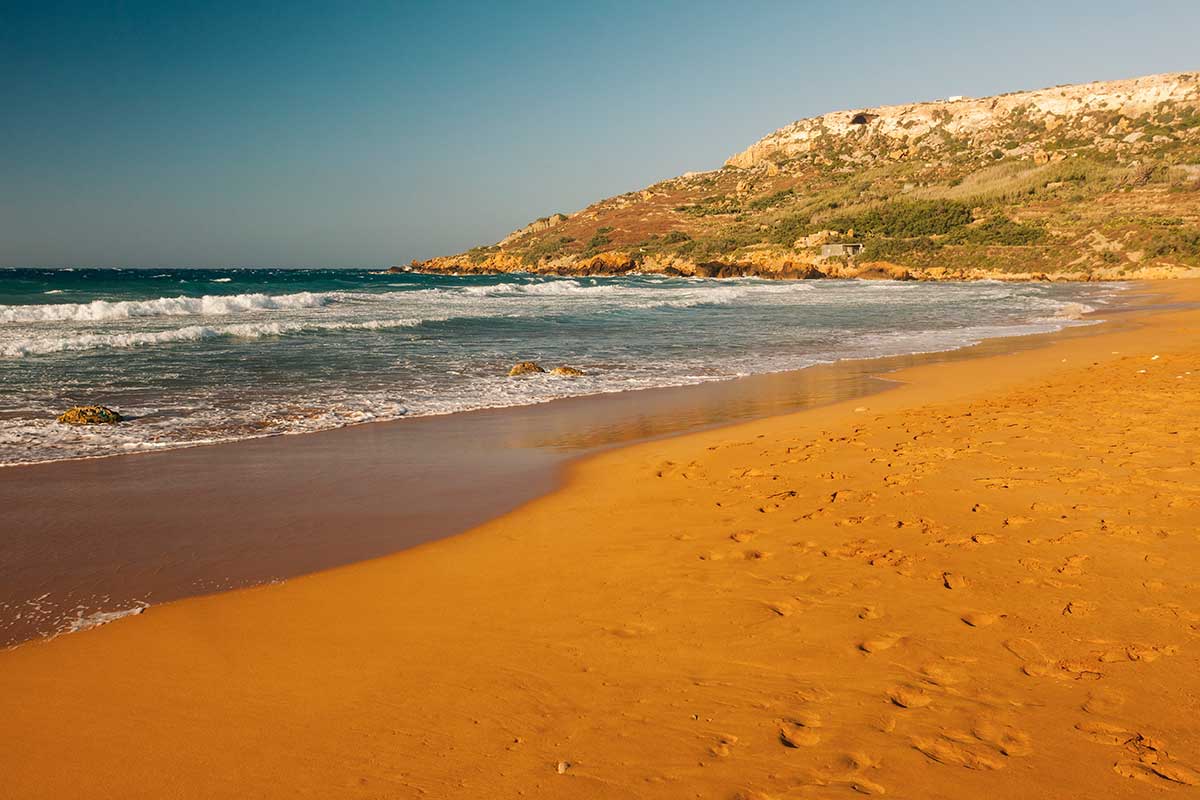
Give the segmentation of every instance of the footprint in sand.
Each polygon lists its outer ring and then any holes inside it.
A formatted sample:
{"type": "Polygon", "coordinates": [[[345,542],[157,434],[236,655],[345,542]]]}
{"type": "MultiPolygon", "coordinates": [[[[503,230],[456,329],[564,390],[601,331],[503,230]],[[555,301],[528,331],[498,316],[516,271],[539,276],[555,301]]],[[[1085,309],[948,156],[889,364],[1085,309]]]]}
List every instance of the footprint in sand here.
{"type": "Polygon", "coordinates": [[[917,687],[900,685],[888,690],[887,697],[891,703],[902,708],[911,709],[926,707],[932,703],[932,697],[922,689],[917,687]]]}
{"type": "Polygon", "coordinates": [[[1063,609],[1062,615],[1066,616],[1081,617],[1087,617],[1095,610],[1096,604],[1089,601],[1069,601],[1063,609]]]}
{"type": "Polygon", "coordinates": [[[1097,743],[1116,746],[1123,745],[1137,736],[1135,732],[1116,724],[1095,720],[1086,720],[1076,724],[1074,728],[1089,739],[1097,743]]]}
{"type": "Polygon", "coordinates": [[[863,778],[854,778],[845,780],[845,784],[854,791],[860,794],[867,795],[882,795],[886,794],[885,788],[882,784],[863,778]]]}
{"type": "Polygon", "coordinates": [[[1095,666],[1095,662],[1066,658],[1055,661],[1047,657],[1036,643],[1026,638],[1018,638],[1005,641],[1002,645],[1022,662],[1022,672],[1032,677],[1053,677],[1062,679],[1085,680],[1096,680],[1102,677],[1100,670],[1095,666]]]}
{"type": "Polygon", "coordinates": [[[723,734],[718,736],[716,743],[709,748],[710,754],[720,758],[725,758],[730,756],[732,752],[732,747],[738,742],[738,737],[727,734],[723,734]]]}
{"type": "Polygon", "coordinates": [[[850,753],[838,759],[832,772],[811,772],[801,777],[801,782],[809,786],[822,787],[846,787],[860,794],[872,796],[881,796],[886,794],[886,789],[882,784],[866,776],[867,771],[880,768],[879,761],[863,753],[850,753]]]}
{"type": "Polygon", "coordinates": [[[1083,564],[1088,560],[1089,556],[1085,555],[1072,555],[1067,558],[1063,565],[1059,566],[1056,571],[1065,576],[1077,576],[1083,574],[1083,564]]]}
{"type": "Polygon", "coordinates": [[[766,608],[775,614],[781,617],[788,617],[796,611],[796,606],[792,603],[788,601],[777,601],[765,603],[766,608]]]}
{"type": "Polygon", "coordinates": [[[901,635],[894,633],[889,633],[881,636],[870,638],[859,643],[858,648],[862,652],[870,654],[884,651],[891,648],[902,640],[901,635]]]}
{"type": "Polygon", "coordinates": [[[965,588],[968,584],[966,578],[958,573],[948,572],[942,572],[942,580],[943,586],[948,589],[955,590],[965,588]]]}
{"type": "Polygon", "coordinates": [[[800,720],[794,719],[779,720],[778,736],[781,743],[790,748],[811,747],[820,743],[820,734],[811,727],[805,725],[800,720]]]}
{"type": "Polygon", "coordinates": [[[733,542],[743,543],[747,542],[754,538],[756,534],[753,530],[744,529],[742,530],[735,531],[728,536],[733,542]]]}
{"type": "Polygon", "coordinates": [[[773,513],[782,509],[788,501],[795,499],[799,494],[793,490],[788,490],[768,495],[765,499],[771,502],[769,502],[758,508],[759,513],[773,513]]]}
{"type": "Polygon", "coordinates": [[[1124,661],[1129,661],[1150,663],[1165,655],[1176,655],[1179,648],[1173,645],[1159,646],[1154,646],[1134,643],[1126,646],[1105,651],[1099,655],[1098,660],[1103,663],[1114,663],[1124,661]]]}
{"type": "Polygon", "coordinates": [[[1103,675],[1094,661],[1079,659],[1065,658],[1055,661],[1045,656],[1038,645],[1030,640],[1021,638],[1004,641],[1004,647],[1024,662],[1021,668],[1026,675],[1033,677],[1051,677],[1066,680],[1099,680],[1103,675]]]}
{"type": "Polygon", "coordinates": [[[1113,765],[1113,770],[1124,777],[1157,783],[1163,780],[1189,786],[1200,786],[1200,774],[1195,769],[1177,762],[1168,755],[1165,744],[1159,739],[1108,722],[1087,720],[1076,724],[1074,728],[1095,742],[1121,748],[1133,758],[1124,758],[1113,765]]]}
{"type": "Polygon", "coordinates": [[[995,624],[1002,616],[984,612],[969,612],[961,616],[961,621],[971,627],[978,628],[986,627],[995,624]]]}
{"type": "Polygon", "coordinates": [[[1200,785],[1200,773],[1183,766],[1167,763],[1157,763],[1149,764],[1133,761],[1123,760],[1113,764],[1113,770],[1119,775],[1148,782],[1161,783],[1160,779],[1187,786],[1195,786],[1200,785]]]}
{"type": "Polygon", "coordinates": [[[999,751],[1003,755],[1009,757],[1022,757],[1031,755],[1033,751],[1030,736],[1020,729],[988,719],[983,719],[976,722],[971,732],[975,738],[999,751]]]}
{"type": "Polygon", "coordinates": [[[930,759],[942,764],[977,770],[1001,770],[1005,765],[1004,758],[982,747],[970,747],[962,743],[946,738],[926,738],[918,737],[911,742],[914,748],[930,759]]]}
{"type": "Polygon", "coordinates": [[[923,679],[935,686],[944,687],[951,686],[965,682],[969,676],[963,668],[940,663],[926,665],[921,671],[923,679]]]}
{"type": "Polygon", "coordinates": [[[1125,696],[1118,691],[1110,688],[1098,688],[1090,693],[1087,700],[1082,706],[1082,710],[1090,714],[1111,715],[1117,713],[1125,702],[1125,696]]]}
{"type": "Polygon", "coordinates": [[[872,620],[881,618],[883,613],[873,606],[867,606],[860,610],[857,616],[862,620],[872,620]]]}
{"type": "Polygon", "coordinates": [[[807,710],[800,710],[789,717],[789,721],[801,726],[812,729],[822,727],[823,721],[821,714],[815,711],[807,710]]]}

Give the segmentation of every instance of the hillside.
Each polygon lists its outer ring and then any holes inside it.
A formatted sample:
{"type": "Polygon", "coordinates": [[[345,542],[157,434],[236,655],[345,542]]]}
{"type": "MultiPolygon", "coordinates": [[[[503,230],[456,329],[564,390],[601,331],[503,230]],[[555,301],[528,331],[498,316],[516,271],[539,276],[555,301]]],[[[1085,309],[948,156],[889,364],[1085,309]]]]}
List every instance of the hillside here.
{"type": "Polygon", "coordinates": [[[729,159],[719,170],[689,174],[601,201],[573,214],[554,214],[534,222],[496,244],[411,265],[417,271],[466,273],[523,271],[554,274],[619,274],[632,271],[705,276],[823,277],[1019,278],[1091,279],[1166,276],[1200,273],[1200,73],[1179,73],[1006,94],[842,111],[799,121],[775,131],[729,159]],[[863,251],[852,256],[822,255],[822,245],[861,242],[863,251]]]}

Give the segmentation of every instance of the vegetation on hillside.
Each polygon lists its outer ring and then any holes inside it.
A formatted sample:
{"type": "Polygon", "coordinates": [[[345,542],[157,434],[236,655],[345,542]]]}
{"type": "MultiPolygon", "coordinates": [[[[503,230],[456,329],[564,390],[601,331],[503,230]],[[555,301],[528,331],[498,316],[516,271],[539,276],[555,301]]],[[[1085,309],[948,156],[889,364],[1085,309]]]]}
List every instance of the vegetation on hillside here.
{"type": "Polygon", "coordinates": [[[710,264],[739,265],[760,275],[790,270],[797,264],[821,266],[820,245],[851,240],[865,244],[858,262],[886,262],[913,270],[970,270],[1000,273],[1121,274],[1149,266],[1200,267],[1200,101],[1200,89],[1193,104],[1160,104],[1153,113],[1089,115],[1051,125],[1018,107],[985,139],[952,136],[944,129],[925,134],[901,150],[864,130],[818,138],[802,153],[775,152],[751,166],[688,175],[605,200],[555,223],[492,246],[417,266],[434,270],[521,269],[563,272],[644,269],[709,275],[698,266],[710,264]]]}

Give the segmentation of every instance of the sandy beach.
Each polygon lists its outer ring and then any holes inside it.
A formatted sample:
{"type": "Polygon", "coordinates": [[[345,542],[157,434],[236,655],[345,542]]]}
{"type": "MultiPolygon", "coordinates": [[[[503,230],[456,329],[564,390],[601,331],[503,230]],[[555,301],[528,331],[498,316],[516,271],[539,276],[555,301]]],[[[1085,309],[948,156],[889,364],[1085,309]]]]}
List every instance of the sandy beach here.
{"type": "Polygon", "coordinates": [[[1157,308],[1088,334],[1050,337],[1046,346],[920,366],[891,375],[897,388],[828,406],[600,452],[572,466],[561,487],[464,533],[391,555],[265,586],[168,603],[94,630],[0,651],[0,794],[16,798],[483,797],[643,798],[1030,797],[1187,797],[1200,787],[1200,540],[1200,391],[1200,284],[1177,280],[1138,287],[1158,296],[1157,308]]]}

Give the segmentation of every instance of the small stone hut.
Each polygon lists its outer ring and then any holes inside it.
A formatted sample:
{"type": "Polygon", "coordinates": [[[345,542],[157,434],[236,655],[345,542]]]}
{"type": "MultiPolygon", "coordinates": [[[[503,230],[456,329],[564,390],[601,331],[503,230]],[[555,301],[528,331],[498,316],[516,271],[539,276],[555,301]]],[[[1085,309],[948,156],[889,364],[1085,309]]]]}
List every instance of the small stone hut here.
{"type": "Polygon", "coordinates": [[[855,242],[846,242],[844,243],[837,243],[825,244],[821,246],[821,258],[854,257],[862,251],[864,244],[855,242]]]}

